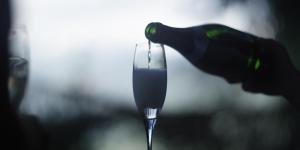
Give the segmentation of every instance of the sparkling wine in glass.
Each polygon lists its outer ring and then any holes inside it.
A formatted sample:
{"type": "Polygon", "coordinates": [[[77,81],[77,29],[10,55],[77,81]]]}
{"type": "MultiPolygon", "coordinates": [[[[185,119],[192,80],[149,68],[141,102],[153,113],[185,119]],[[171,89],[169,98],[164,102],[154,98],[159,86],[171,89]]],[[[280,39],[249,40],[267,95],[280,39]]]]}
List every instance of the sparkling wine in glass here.
{"type": "Polygon", "coordinates": [[[137,44],[135,48],[135,53],[133,67],[133,87],[135,102],[138,109],[139,113],[143,116],[146,130],[147,138],[147,142],[148,150],[152,150],[152,138],[153,132],[157,119],[159,113],[162,108],[165,98],[167,86],[167,70],[165,53],[163,45],[159,44],[155,44],[148,42],[150,43],[145,43],[137,44]]]}
{"type": "Polygon", "coordinates": [[[10,98],[11,105],[17,110],[18,109],[26,90],[26,86],[29,72],[29,54],[28,37],[26,28],[23,24],[18,26],[13,26],[10,32],[9,39],[9,45],[10,43],[9,52],[9,75],[8,86],[10,98]]]}

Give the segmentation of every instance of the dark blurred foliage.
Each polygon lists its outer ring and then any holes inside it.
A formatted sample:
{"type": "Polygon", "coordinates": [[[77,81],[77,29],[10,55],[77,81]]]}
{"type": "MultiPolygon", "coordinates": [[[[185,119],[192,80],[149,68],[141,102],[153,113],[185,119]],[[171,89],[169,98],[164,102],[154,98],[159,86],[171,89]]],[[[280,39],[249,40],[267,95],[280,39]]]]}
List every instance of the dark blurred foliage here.
{"type": "MultiPolygon", "coordinates": [[[[181,150],[181,149],[190,150],[200,149],[205,150],[246,150],[250,149],[263,150],[294,150],[300,148],[300,144],[298,140],[300,137],[300,116],[298,111],[285,102],[280,108],[261,111],[243,111],[239,109],[220,109],[210,113],[202,114],[197,113],[170,115],[162,115],[156,128],[154,136],[154,150],[157,142],[163,144],[166,149],[181,150]]],[[[77,150],[96,149],[89,146],[96,141],[100,143],[98,149],[103,149],[103,143],[110,145],[119,145],[125,149],[131,149],[123,143],[126,142],[136,145],[136,141],[129,139],[135,139],[137,135],[144,135],[144,131],[139,128],[132,127],[132,123],[143,127],[143,122],[137,111],[120,107],[108,115],[94,114],[82,114],[72,118],[57,120],[54,118],[45,122],[38,122],[33,118],[27,117],[27,126],[25,126],[32,149],[39,149],[60,150],[77,150]],[[113,126],[121,126],[123,130],[129,130],[130,134],[125,134],[113,126]],[[111,138],[107,138],[104,133],[112,136],[111,138]],[[93,137],[93,134],[100,135],[98,138],[93,137]],[[119,139],[114,136],[124,137],[119,139]]],[[[89,100],[89,96],[81,94],[77,92],[70,92],[71,95],[76,95],[77,99],[89,100]]],[[[146,150],[146,136],[144,136],[144,145],[146,150]]],[[[221,100],[228,101],[226,99],[221,100]]]]}
{"type": "MultiPolygon", "coordinates": [[[[287,103],[283,103],[283,105],[279,108],[262,111],[245,111],[235,108],[221,108],[209,113],[190,112],[189,114],[180,114],[168,115],[163,113],[160,117],[154,136],[154,150],[158,141],[168,149],[179,150],[183,149],[188,150],[194,150],[198,149],[205,150],[246,150],[250,149],[263,150],[291,150],[300,149],[300,144],[298,140],[300,137],[300,116],[299,111],[287,103]]],[[[95,150],[95,148],[89,148],[92,143],[96,141],[100,142],[98,150],[104,149],[101,144],[116,145],[121,145],[125,142],[135,145],[139,142],[143,144],[146,150],[146,138],[143,128],[136,128],[132,129],[132,124],[142,127],[143,125],[142,117],[138,114],[137,110],[119,107],[107,115],[97,114],[80,114],[71,118],[62,119],[58,119],[54,116],[43,122],[38,120],[35,116],[25,115],[20,116],[23,127],[26,134],[26,138],[31,150],[37,150],[41,149],[50,150],[95,150]],[[129,130],[130,134],[125,134],[119,130],[115,131],[116,126],[122,126],[122,130],[129,130]],[[134,141],[136,135],[143,135],[143,139],[139,141],[134,141]],[[121,136],[121,139],[114,140],[115,136],[121,136]],[[93,137],[94,134],[99,135],[97,138],[93,137]],[[106,136],[112,134],[112,139],[106,136]],[[108,135],[102,137],[104,133],[108,135]]],[[[78,92],[70,91],[69,94],[76,97],[77,100],[91,101],[89,96],[78,92]]],[[[124,149],[131,149],[127,145],[123,145],[124,149]]],[[[229,99],[222,99],[222,101],[229,101],[229,99]]]]}

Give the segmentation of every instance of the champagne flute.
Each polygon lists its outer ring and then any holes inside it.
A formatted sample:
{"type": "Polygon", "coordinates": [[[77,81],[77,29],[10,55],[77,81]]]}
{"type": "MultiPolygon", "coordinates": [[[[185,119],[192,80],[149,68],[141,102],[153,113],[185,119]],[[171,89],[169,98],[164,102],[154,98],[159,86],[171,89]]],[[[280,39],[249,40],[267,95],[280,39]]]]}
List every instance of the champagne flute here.
{"type": "Polygon", "coordinates": [[[135,51],[133,66],[133,87],[135,102],[138,109],[139,113],[143,116],[146,130],[147,138],[147,144],[148,150],[152,150],[152,138],[153,132],[157,119],[159,113],[162,108],[165,98],[167,86],[167,70],[165,53],[164,48],[162,44],[155,44],[148,42],[150,43],[146,43],[136,44],[135,51]]]}
{"type": "Polygon", "coordinates": [[[26,86],[28,78],[29,70],[29,54],[28,37],[26,27],[23,25],[19,25],[17,26],[13,26],[10,32],[9,37],[9,42],[10,46],[9,53],[9,76],[8,85],[10,100],[11,104],[14,109],[18,110],[19,107],[26,90],[26,86]]]}

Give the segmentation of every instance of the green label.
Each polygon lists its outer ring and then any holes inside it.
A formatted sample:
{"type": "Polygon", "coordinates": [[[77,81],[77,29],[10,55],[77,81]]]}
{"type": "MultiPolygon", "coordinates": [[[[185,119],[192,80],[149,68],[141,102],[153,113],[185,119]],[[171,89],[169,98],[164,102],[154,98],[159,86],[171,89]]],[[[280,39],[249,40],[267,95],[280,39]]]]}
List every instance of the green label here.
{"type": "Polygon", "coordinates": [[[259,70],[261,66],[261,60],[258,58],[255,63],[254,70],[255,68],[255,71],[259,70]]]}
{"type": "Polygon", "coordinates": [[[256,61],[252,56],[248,58],[247,63],[247,67],[251,69],[254,69],[254,71],[258,71],[261,67],[262,66],[262,62],[261,59],[257,58],[256,61]]]}
{"type": "Polygon", "coordinates": [[[222,29],[212,29],[214,30],[210,30],[206,32],[207,37],[210,38],[216,38],[220,35],[226,31],[222,29]]]}

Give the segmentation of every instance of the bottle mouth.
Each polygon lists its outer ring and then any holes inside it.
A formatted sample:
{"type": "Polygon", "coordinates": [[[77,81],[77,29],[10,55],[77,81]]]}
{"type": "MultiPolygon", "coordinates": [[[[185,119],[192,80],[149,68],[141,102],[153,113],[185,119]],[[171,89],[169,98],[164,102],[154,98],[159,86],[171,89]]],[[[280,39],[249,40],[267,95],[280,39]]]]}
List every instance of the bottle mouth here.
{"type": "Polygon", "coordinates": [[[150,40],[152,36],[153,37],[156,33],[157,35],[157,28],[158,24],[161,24],[159,23],[150,23],[146,26],[145,31],[145,36],[149,39],[150,37],[150,40]]]}

